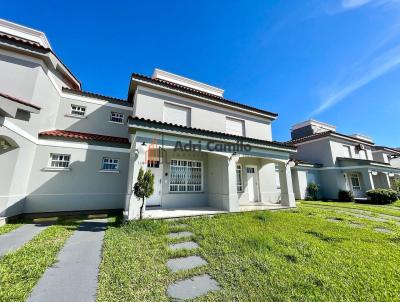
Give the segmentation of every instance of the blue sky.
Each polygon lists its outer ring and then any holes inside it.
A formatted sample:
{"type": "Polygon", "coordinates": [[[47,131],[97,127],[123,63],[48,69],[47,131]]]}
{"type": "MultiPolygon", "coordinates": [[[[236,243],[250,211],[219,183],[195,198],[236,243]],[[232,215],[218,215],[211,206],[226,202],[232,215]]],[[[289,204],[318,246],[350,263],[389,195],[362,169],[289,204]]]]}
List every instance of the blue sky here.
{"type": "Polygon", "coordinates": [[[3,2],[0,17],[45,31],[54,50],[82,82],[84,90],[122,98],[126,97],[130,74],[134,72],[150,75],[155,67],[195,79],[225,89],[225,97],[253,106],[279,113],[279,118],[273,125],[273,138],[280,141],[289,139],[289,128],[295,123],[312,118],[336,125],[341,133],[361,133],[373,137],[376,143],[400,148],[400,67],[400,0],[377,0],[227,1],[120,1],[107,2],[75,1],[71,0],[62,2],[46,1],[11,1],[3,2]]]}

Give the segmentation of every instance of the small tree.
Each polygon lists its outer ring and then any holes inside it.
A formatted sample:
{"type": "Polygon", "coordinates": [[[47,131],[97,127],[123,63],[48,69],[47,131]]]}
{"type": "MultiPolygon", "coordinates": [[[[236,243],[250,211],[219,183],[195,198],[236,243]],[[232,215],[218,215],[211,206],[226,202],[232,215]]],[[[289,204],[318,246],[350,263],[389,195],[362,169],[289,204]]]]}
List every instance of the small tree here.
{"type": "Polygon", "coordinates": [[[143,210],[145,203],[145,198],[149,197],[153,194],[154,190],[154,176],[151,172],[149,169],[145,173],[142,168],[140,168],[138,176],[137,181],[134,186],[134,192],[135,196],[141,199],[142,203],[140,209],[140,219],[144,218],[143,217],[143,210]]]}
{"type": "Polygon", "coordinates": [[[307,197],[307,199],[312,200],[317,200],[318,198],[319,189],[319,185],[315,183],[309,183],[306,189],[307,197]]]}
{"type": "Polygon", "coordinates": [[[394,180],[393,183],[393,189],[398,192],[399,197],[400,195],[400,178],[398,178],[394,180]]]}

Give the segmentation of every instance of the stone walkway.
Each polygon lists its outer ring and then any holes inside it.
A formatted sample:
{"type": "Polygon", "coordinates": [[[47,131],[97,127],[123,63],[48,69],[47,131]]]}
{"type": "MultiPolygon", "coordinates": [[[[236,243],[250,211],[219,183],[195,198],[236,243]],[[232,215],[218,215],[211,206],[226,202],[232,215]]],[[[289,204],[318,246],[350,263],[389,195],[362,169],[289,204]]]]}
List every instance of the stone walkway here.
{"type": "Polygon", "coordinates": [[[72,301],[77,302],[91,302],[96,300],[97,280],[102,248],[104,233],[107,223],[107,219],[96,219],[83,221],[78,228],[68,240],[58,256],[58,262],[53,266],[48,268],[35,287],[27,301],[30,302],[68,302],[72,301]]]}
{"type": "Polygon", "coordinates": [[[0,236],[0,257],[4,255],[9,252],[14,251],[21,247],[31,240],[34,237],[47,228],[51,224],[26,224],[8,233],[4,234],[0,236]]]}
{"type": "MultiPolygon", "coordinates": [[[[212,291],[220,290],[220,287],[217,281],[207,274],[205,274],[198,276],[194,276],[190,278],[178,281],[168,286],[167,291],[167,295],[174,301],[179,301],[196,298],[206,294],[212,291]]],[[[207,261],[201,257],[196,255],[195,256],[181,257],[168,260],[167,266],[172,273],[188,270],[207,265],[207,261]]],[[[199,248],[199,245],[193,241],[179,242],[181,243],[170,244],[169,247],[173,250],[177,250],[186,249],[191,250],[199,248]]],[[[180,239],[190,237],[194,235],[192,232],[186,231],[177,232],[168,234],[168,238],[174,239],[178,238],[180,239]]],[[[185,228],[189,226],[185,224],[177,224],[173,227],[185,228]]]]}

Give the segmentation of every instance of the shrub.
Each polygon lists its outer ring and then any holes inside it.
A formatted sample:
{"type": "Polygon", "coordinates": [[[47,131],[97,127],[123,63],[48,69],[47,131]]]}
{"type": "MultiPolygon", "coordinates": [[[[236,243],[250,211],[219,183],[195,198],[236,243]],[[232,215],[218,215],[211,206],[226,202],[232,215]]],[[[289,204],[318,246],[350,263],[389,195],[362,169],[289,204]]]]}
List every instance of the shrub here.
{"type": "Polygon", "coordinates": [[[369,198],[369,202],[373,204],[389,204],[395,202],[397,199],[397,192],[391,189],[377,189],[373,190],[370,190],[366,192],[367,197],[369,198]]]}
{"type": "Polygon", "coordinates": [[[317,200],[318,198],[319,189],[320,189],[318,184],[314,183],[309,183],[306,190],[307,195],[307,199],[310,200],[317,200]]]}
{"type": "Polygon", "coordinates": [[[400,178],[398,178],[394,180],[393,183],[393,188],[396,192],[397,190],[398,195],[400,195],[400,178]]]}
{"type": "Polygon", "coordinates": [[[346,202],[350,202],[354,201],[354,197],[351,191],[345,190],[340,190],[338,194],[338,200],[341,201],[346,202]]]}

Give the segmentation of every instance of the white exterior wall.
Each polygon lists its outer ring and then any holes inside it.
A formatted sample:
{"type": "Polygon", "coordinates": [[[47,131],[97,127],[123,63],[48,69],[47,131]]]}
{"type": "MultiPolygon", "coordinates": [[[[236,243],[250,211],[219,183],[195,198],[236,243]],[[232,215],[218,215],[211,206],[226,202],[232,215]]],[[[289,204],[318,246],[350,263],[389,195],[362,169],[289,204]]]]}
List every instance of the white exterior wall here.
{"type": "Polygon", "coordinates": [[[163,113],[164,109],[164,103],[169,103],[180,106],[184,106],[190,108],[191,113],[190,122],[190,127],[226,133],[226,116],[243,120],[245,125],[245,136],[265,140],[272,140],[271,124],[271,120],[240,112],[239,110],[235,111],[230,109],[226,109],[220,106],[212,105],[202,102],[147,88],[143,87],[138,87],[134,99],[134,115],[143,118],[159,121],[164,121],[163,113]]]}

